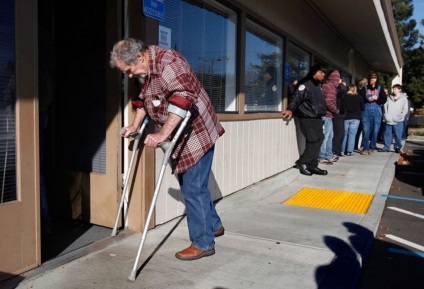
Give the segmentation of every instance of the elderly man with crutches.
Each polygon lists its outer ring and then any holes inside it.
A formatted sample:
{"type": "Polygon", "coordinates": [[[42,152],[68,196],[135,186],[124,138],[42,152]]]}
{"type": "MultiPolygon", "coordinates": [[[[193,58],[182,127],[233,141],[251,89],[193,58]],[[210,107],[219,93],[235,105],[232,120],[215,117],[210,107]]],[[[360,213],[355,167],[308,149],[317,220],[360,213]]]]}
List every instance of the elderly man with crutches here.
{"type": "Polygon", "coordinates": [[[144,144],[155,149],[162,143],[169,141],[173,138],[179,125],[189,111],[191,116],[173,150],[170,159],[172,170],[177,176],[185,201],[189,233],[191,244],[188,248],[176,253],[176,257],[181,260],[194,260],[215,254],[214,238],[224,234],[224,228],[213,204],[210,192],[207,186],[213,158],[215,141],[225,132],[217,118],[209,97],[187,61],[180,53],[172,49],[152,45],[148,46],[139,39],[127,38],[116,43],[111,53],[110,65],[117,68],[131,78],[137,77],[141,85],[141,89],[138,100],[132,103],[137,112],[131,125],[125,127],[124,137],[128,137],[139,129],[146,115],[154,122],[157,128],[156,132],[149,134],[145,137],[144,144]]]}

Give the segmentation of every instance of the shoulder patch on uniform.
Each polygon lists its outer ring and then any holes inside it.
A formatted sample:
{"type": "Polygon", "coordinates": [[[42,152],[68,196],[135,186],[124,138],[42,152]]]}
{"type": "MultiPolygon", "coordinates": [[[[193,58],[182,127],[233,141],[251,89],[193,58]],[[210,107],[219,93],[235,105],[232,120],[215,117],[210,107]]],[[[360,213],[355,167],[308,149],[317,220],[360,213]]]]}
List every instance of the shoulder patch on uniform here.
{"type": "Polygon", "coordinates": [[[298,89],[299,91],[303,91],[305,89],[305,85],[301,84],[303,85],[300,85],[298,89]]]}
{"type": "Polygon", "coordinates": [[[272,89],[274,92],[277,91],[277,87],[278,86],[274,85],[273,84],[272,89]]]}

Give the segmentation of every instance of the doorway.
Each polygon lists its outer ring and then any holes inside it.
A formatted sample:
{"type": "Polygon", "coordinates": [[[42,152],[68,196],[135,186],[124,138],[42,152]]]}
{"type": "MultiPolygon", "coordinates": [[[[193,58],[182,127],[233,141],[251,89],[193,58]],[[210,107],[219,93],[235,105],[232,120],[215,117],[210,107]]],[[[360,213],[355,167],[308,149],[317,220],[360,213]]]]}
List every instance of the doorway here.
{"type": "Polygon", "coordinates": [[[46,261],[110,236],[117,210],[121,179],[119,153],[121,147],[120,138],[116,132],[120,124],[120,107],[115,76],[108,65],[109,51],[112,45],[110,39],[115,39],[118,34],[118,27],[111,27],[118,20],[117,9],[118,1],[72,1],[64,5],[58,5],[56,0],[39,0],[38,20],[39,32],[39,88],[40,124],[45,124],[44,128],[40,128],[40,151],[42,155],[42,176],[44,180],[45,199],[43,199],[43,184],[41,185],[42,223],[42,237],[41,241],[42,261],[46,261]],[[43,213],[43,201],[47,208],[43,213]],[[116,21],[107,21],[112,17],[116,21]]]}

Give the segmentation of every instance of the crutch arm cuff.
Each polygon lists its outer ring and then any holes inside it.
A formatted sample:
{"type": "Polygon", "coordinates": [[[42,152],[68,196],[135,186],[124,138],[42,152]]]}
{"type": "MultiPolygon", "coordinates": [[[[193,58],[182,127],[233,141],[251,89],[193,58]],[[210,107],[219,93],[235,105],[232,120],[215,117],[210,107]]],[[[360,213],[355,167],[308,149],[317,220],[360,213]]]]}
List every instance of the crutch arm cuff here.
{"type": "Polygon", "coordinates": [[[185,118],[187,111],[187,110],[182,109],[172,104],[169,104],[168,108],[168,112],[171,113],[175,114],[181,117],[181,118],[185,118]]]}

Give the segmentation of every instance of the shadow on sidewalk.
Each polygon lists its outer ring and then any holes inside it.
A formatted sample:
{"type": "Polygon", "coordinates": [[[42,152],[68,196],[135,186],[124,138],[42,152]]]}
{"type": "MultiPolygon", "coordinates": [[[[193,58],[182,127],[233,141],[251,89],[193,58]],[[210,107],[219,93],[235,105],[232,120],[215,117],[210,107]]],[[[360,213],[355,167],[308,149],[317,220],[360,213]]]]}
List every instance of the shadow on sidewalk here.
{"type": "Polygon", "coordinates": [[[370,256],[364,266],[358,289],[393,288],[402,288],[415,289],[422,288],[422,283],[424,263],[424,252],[419,249],[424,245],[423,240],[424,230],[422,212],[424,200],[424,140],[405,141],[404,151],[399,157],[396,167],[395,175],[378,228],[375,241],[370,256]]]}

